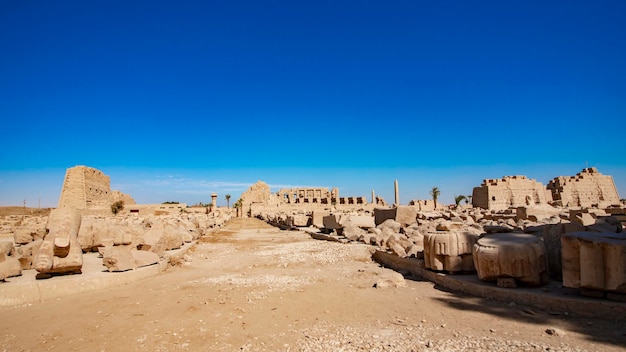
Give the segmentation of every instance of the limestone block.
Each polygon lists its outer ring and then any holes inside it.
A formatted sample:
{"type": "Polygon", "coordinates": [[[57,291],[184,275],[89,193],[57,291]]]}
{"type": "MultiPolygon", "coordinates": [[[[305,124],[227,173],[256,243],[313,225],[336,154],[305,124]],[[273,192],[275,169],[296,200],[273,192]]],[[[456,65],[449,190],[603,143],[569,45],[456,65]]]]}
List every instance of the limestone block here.
{"type": "Polygon", "coordinates": [[[417,216],[418,212],[416,208],[412,206],[399,206],[394,208],[388,209],[382,209],[378,208],[374,209],[374,215],[375,225],[377,226],[390,219],[394,220],[398,222],[403,226],[407,226],[415,223],[417,216]]]}
{"type": "Polygon", "coordinates": [[[417,213],[417,208],[410,206],[399,206],[395,208],[396,212],[395,220],[403,226],[407,226],[416,223],[417,213]]]}
{"type": "Polygon", "coordinates": [[[134,249],[131,245],[121,245],[119,246],[112,246],[104,249],[103,258],[103,263],[110,272],[115,272],[131,270],[144,266],[155,264],[159,261],[159,256],[155,253],[147,251],[142,251],[134,249]]]}
{"type": "Polygon", "coordinates": [[[38,252],[40,246],[43,241],[42,239],[39,239],[17,248],[17,251],[20,264],[23,270],[33,269],[33,262],[35,254],[38,252]]]}
{"type": "Polygon", "coordinates": [[[460,222],[455,222],[447,220],[441,220],[437,222],[436,227],[436,231],[461,231],[464,226],[464,224],[460,222]]]}
{"type": "Polygon", "coordinates": [[[323,218],[326,216],[330,215],[330,213],[325,211],[313,211],[311,215],[312,221],[312,225],[318,228],[323,228],[324,226],[323,218]]]}
{"type": "Polygon", "coordinates": [[[603,216],[598,218],[594,224],[587,227],[588,230],[590,231],[603,233],[608,232],[621,233],[623,229],[620,221],[616,217],[612,216],[603,216]]]}
{"type": "Polygon", "coordinates": [[[114,272],[131,270],[136,268],[136,264],[134,259],[130,251],[130,246],[109,246],[104,249],[103,254],[103,265],[105,265],[110,272],[114,272]]]}
{"type": "Polygon", "coordinates": [[[381,229],[381,231],[385,231],[383,230],[388,229],[393,233],[399,233],[401,228],[401,224],[398,222],[392,219],[387,219],[382,223],[378,225],[377,224],[377,228],[381,229]]]}
{"type": "Polygon", "coordinates": [[[81,214],[77,209],[67,208],[61,208],[53,209],[50,213],[47,226],[48,232],[37,252],[33,263],[34,268],[41,274],[72,273],[80,273],[83,261],[82,254],[82,250],[77,238],[81,222],[81,214]]]}
{"type": "Polygon", "coordinates": [[[159,256],[155,253],[152,252],[133,249],[131,249],[131,253],[133,256],[135,260],[136,264],[138,268],[141,267],[150,265],[155,264],[159,262],[159,256]]]}
{"type": "Polygon", "coordinates": [[[27,244],[33,241],[35,236],[37,235],[37,233],[35,229],[25,227],[21,227],[14,230],[14,240],[15,244],[27,244]]]}
{"type": "Polygon", "coordinates": [[[594,216],[591,214],[587,212],[576,211],[572,210],[570,213],[570,221],[573,222],[581,224],[584,226],[589,226],[595,224],[596,220],[594,216]]]}
{"type": "Polygon", "coordinates": [[[291,215],[292,221],[292,225],[298,227],[304,227],[309,226],[310,220],[309,216],[302,214],[291,215]]]}
{"type": "Polygon", "coordinates": [[[184,241],[183,236],[180,231],[165,224],[155,224],[151,229],[144,234],[144,243],[142,248],[158,254],[160,257],[164,255],[165,251],[180,248],[184,241]]]}
{"type": "Polygon", "coordinates": [[[426,234],[424,238],[424,253],[425,267],[430,269],[442,271],[443,270],[451,272],[468,271],[474,271],[474,266],[472,256],[472,248],[478,237],[475,234],[451,232],[437,232],[426,234]]]}
{"type": "Polygon", "coordinates": [[[512,278],[523,284],[537,286],[546,284],[548,280],[548,264],[543,241],[538,237],[529,234],[513,233],[497,233],[480,238],[473,247],[473,258],[479,279],[486,281],[496,281],[500,278],[512,278]]]}
{"type": "Polygon", "coordinates": [[[373,228],[377,226],[375,226],[374,217],[367,215],[348,215],[346,216],[342,216],[340,220],[340,224],[345,227],[352,226],[356,226],[365,229],[373,228]]]}
{"type": "Polygon", "coordinates": [[[325,229],[332,230],[341,229],[342,227],[340,224],[336,215],[330,214],[332,215],[324,216],[323,219],[323,226],[325,229]]]}
{"type": "Polygon", "coordinates": [[[576,232],[562,235],[563,285],[567,287],[606,291],[622,293],[626,293],[626,235],[614,233],[576,232]]]}
{"type": "Polygon", "coordinates": [[[375,225],[377,226],[389,219],[395,220],[396,216],[397,208],[385,209],[379,208],[375,208],[374,211],[375,225]]]}
{"type": "Polygon", "coordinates": [[[9,277],[20,276],[22,271],[21,265],[18,258],[17,259],[16,252],[14,246],[13,241],[2,241],[0,244],[0,280],[3,280],[9,277]]]}
{"type": "Polygon", "coordinates": [[[343,229],[343,233],[342,235],[352,241],[356,241],[367,232],[359,227],[352,225],[349,226],[343,229]]]}

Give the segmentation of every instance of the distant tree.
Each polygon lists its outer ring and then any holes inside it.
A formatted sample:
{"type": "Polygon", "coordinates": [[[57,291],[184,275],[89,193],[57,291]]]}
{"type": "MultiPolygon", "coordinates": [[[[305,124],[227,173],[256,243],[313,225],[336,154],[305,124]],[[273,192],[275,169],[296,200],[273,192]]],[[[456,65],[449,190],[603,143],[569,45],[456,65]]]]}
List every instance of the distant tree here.
{"type": "Polygon", "coordinates": [[[175,201],[166,201],[161,204],[180,204],[179,202],[175,201]]]}
{"type": "Polygon", "coordinates": [[[463,195],[460,195],[456,196],[455,194],[455,200],[456,206],[459,206],[462,201],[465,200],[465,204],[469,203],[467,197],[463,195]]]}
{"type": "Polygon", "coordinates": [[[230,194],[226,194],[225,197],[225,198],[227,202],[227,207],[230,208],[229,204],[231,196],[230,194]]]}
{"type": "Polygon", "coordinates": [[[237,200],[234,204],[234,208],[238,209],[242,207],[242,200],[241,198],[237,200]]]}
{"type": "Polygon", "coordinates": [[[430,192],[430,194],[433,198],[435,209],[437,206],[437,200],[440,194],[440,189],[439,191],[438,187],[433,187],[430,192]]]}
{"type": "Polygon", "coordinates": [[[111,210],[114,215],[115,215],[124,209],[124,202],[122,199],[111,204],[111,210]]]}

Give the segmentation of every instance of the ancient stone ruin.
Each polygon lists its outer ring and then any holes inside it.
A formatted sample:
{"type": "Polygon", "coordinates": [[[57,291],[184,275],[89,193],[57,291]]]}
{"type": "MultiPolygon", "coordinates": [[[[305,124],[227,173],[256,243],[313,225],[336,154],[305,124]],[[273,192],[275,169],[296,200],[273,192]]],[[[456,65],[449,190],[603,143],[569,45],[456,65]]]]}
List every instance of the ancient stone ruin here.
{"type": "Polygon", "coordinates": [[[38,279],[59,275],[82,273],[85,256],[99,256],[103,265],[109,271],[126,271],[168,260],[168,252],[177,249],[197,239],[209,229],[223,225],[231,216],[231,209],[217,209],[211,212],[188,210],[180,204],[139,205],[131,197],[120,192],[110,190],[110,178],[99,170],[83,166],[68,168],[62,190],[58,209],[52,209],[47,217],[34,217],[22,216],[0,223],[0,232],[8,230],[12,233],[13,241],[0,241],[0,280],[21,275],[23,270],[36,269],[38,279]],[[128,202],[127,211],[113,214],[111,204],[119,200],[128,202]]]}
{"type": "Polygon", "coordinates": [[[612,205],[619,205],[620,201],[616,186],[611,176],[603,175],[594,167],[589,167],[572,177],[560,176],[555,178],[548,183],[547,189],[551,191],[552,199],[565,207],[606,207],[612,205]]]}
{"type": "Polygon", "coordinates": [[[94,168],[83,166],[76,166],[68,169],[67,168],[58,206],[60,208],[69,207],[77,209],[99,209],[108,208],[116,201],[121,200],[128,205],[136,203],[130,196],[118,191],[111,191],[110,186],[110,178],[102,172],[94,168]]]}
{"type": "Polygon", "coordinates": [[[528,206],[542,204],[546,204],[552,200],[549,192],[545,189],[541,183],[535,180],[526,178],[526,176],[506,176],[501,179],[487,179],[478,187],[474,188],[472,196],[472,203],[474,207],[492,210],[503,210],[511,207],[528,206]]]}

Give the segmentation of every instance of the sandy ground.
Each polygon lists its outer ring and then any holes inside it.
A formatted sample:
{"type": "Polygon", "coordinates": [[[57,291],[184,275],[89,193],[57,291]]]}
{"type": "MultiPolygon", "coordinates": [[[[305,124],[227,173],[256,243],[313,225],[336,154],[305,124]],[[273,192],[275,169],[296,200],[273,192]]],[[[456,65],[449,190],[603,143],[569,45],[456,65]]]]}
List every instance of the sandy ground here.
{"type": "Polygon", "coordinates": [[[234,219],[224,228],[204,238],[189,251],[190,261],[156,276],[123,286],[74,295],[48,302],[0,309],[0,351],[132,351],[455,351],[469,350],[513,351],[517,350],[622,351],[626,351],[626,320],[584,319],[569,315],[551,315],[537,309],[450,293],[434,287],[432,283],[407,279],[404,287],[375,288],[374,284],[402,282],[397,273],[380,267],[371,261],[368,247],[360,244],[342,244],[312,240],[306,233],[295,231],[280,231],[254,219],[234,219]]]}
{"type": "Polygon", "coordinates": [[[0,216],[15,215],[34,215],[47,216],[52,208],[31,208],[27,207],[7,206],[0,206],[0,216]]]}

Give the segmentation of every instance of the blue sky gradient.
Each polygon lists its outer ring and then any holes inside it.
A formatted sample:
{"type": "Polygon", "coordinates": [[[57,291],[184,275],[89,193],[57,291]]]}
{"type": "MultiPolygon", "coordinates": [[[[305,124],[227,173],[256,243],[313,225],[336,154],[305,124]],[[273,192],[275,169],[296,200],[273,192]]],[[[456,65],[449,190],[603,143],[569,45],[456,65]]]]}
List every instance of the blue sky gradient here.
{"type": "Polygon", "coordinates": [[[339,187],[342,195],[369,196],[372,190],[393,202],[393,179],[399,179],[402,202],[430,197],[427,190],[438,185],[444,202],[451,202],[455,194],[468,194],[485,179],[521,174],[545,183],[555,176],[575,174],[588,165],[614,177],[622,198],[626,195],[626,161],[622,134],[626,125],[626,1],[503,2],[499,1],[385,1],[54,1],[9,0],[0,2],[0,109],[3,148],[0,154],[0,205],[22,204],[24,198],[31,205],[56,206],[66,167],[91,165],[111,176],[112,186],[130,194],[141,204],[174,200],[189,203],[209,200],[211,191],[236,197],[259,178],[276,188],[283,185],[339,187]]]}

